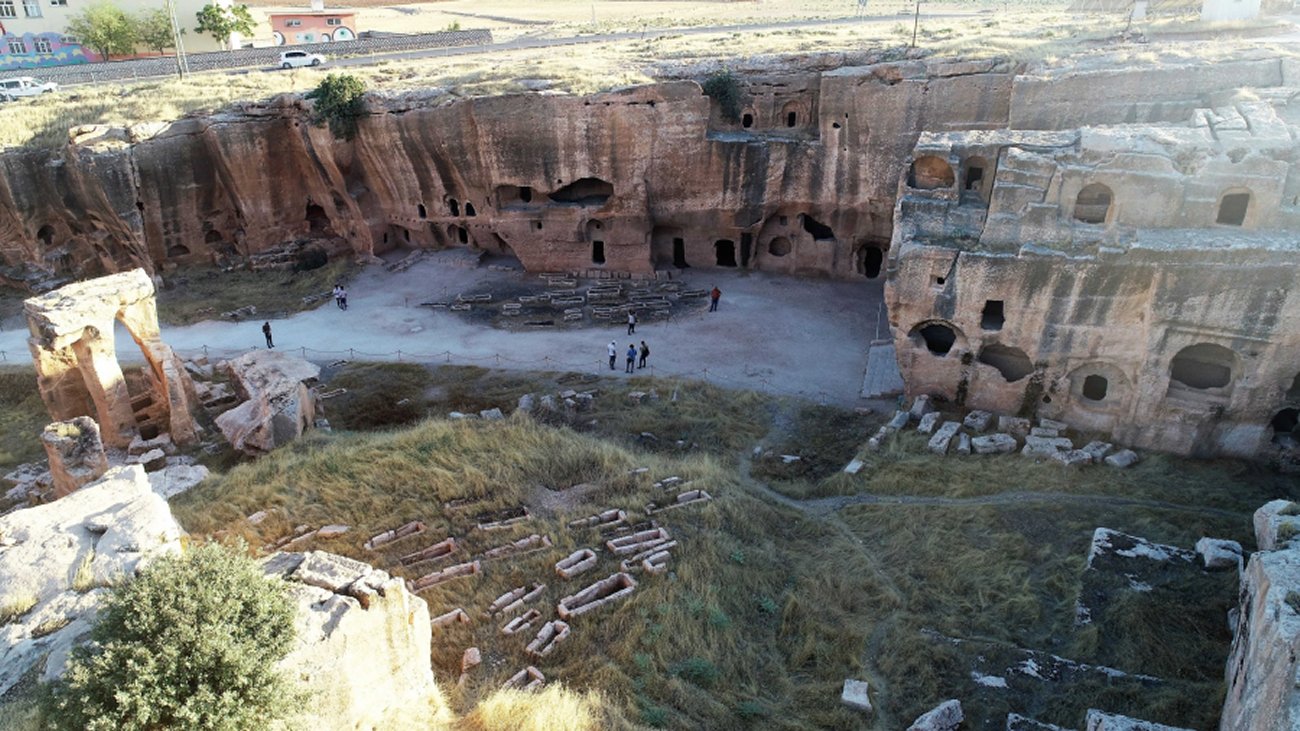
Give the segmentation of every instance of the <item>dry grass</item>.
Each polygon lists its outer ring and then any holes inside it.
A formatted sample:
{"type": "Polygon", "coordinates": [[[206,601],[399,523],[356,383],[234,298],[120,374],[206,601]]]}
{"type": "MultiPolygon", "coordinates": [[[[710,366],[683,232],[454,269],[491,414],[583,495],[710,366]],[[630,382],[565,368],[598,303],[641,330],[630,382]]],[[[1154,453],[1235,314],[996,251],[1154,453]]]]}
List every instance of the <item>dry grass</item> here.
{"type": "Polygon", "coordinates": [[[322,267],[304,272],[234,270],[227,273],[210,266],[182,268],[164,276],[168,285],[158,293],[158,309],[160,321],[166,324],[181,325],[218,318],[220,313],[248,305],[256,305],[259,319],[278,318],[327,303],[333,305],[332,299],[326,298],[311,304],[303,304],[302,297],[329,292],[335,282],[348,280],[355,265],[346,260],[336,260],[322,267]]]}
{"type": "MultiPolygon", "coordinates": [[[[50,419],[37,389],[35,373],[30,367],[16,365],[0,369],[0,476],[20,464],[40,460],[45,454],[38,437],[50,419]]],[[[26,354],[12,354],[18,356],[26,354]]]]}
{"type": "Polygon", "coordinates": [[[464,731],[602,731],[611,727],[607,715],[607,704],[598,692],[577,692],[560,685],[550,685],[537,692],[526,692],[515,690],[498,690],[485,697],[456,727],[464,731]]]}

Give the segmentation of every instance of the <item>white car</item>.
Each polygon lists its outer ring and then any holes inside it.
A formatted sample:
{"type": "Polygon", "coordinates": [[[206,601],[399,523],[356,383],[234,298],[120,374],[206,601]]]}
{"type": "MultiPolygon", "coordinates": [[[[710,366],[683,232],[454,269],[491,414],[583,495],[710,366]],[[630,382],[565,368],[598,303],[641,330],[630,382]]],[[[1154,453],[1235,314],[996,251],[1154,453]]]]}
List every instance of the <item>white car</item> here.
{"type": "Polygon", "coordinates": [[[17,77],[0,80],[0,97],[5,101],[11,101],[21,97],[36,96],[57,91],[58,85],[53,82],[42,82],[32,77],[17,77]]]}
{"type": "Polygon", "coordinates": [[[309,53],[305,51],[298,50],[282,52],[280,56],[280,65],[282,69],[309,66],[317,66],[327,61],[326,57],[320,54],[309,53]]]}

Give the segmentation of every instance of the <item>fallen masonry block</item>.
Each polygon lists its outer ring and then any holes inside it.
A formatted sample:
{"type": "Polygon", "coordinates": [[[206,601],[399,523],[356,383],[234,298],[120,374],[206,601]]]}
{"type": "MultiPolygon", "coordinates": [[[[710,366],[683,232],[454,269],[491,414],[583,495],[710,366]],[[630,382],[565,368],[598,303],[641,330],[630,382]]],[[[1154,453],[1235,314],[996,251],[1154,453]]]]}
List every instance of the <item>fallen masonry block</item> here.
{"type": "Polygon", "coordinates": [[[682,482],[682,478],[678,476],[671,476],[662,479],[654,483],[653,487],[660,489],[665,489],[682,482]]]}
{"type": "Polygon", "coordinates": [[[981,410],[977,410],[969,413],[963,421],[963,426],[977,432],[982,432],[987,430],[994,417],[991,412],[981,410]]]}
{"type": "Polygon", "coordinates": [[[458,622],[468,624],[470,621],[468,614],[461,608],[456,608],[446,613],[438,616],[431,619],[432,626],[439,627],[458,622]]]}
{"type": "Polygon", "coordinates": [[[909,413],[905,411],[896,411],[894,416],[886,425],[887,428],[894,431],[900,430],[905,427],[906,427],[909,421],[909,413]]]}
{"type": "Polygon", "coordinates": [[[408,567],[426,561],[448,558],[458,549],[454,537],[448,537],[442,541],[415,552],[406,555],[399,558],[400,565],[408,567]]]}
{"type": "Polygon", "coordinates": [[[1106,465],[1117,468],[1127,468],[1138,462],[1138,455],[1131,450],[1126,449],[1104,458],[1106,465]]]}
{"type": "Polygon", "coordinates": [[[1060,437],[1060,430],[1044,427],[1035,427],[1030,430],[1030,435],[1037,437],[1052,438],[1060,437]]]}
{"type": "Polygon", "coordinates": [[[579,616],[626,597],[634,591],[637,585],[636,580],[629,574],[620,572],[594,583],[576,594],[563,598],[557,606],[557,611],[561,619],[567,620],[571,617],[579,616]]]}
{"type": "Polygon", "coordinates": [[[680,292],[680,297],[684,299],[689,299],[702,298],[708,295],[708,290],[698,289],[700,290],[685,290],[680,292]]]}
{"type": "Polygon", "coordinates": [[[968,455],[972,454],[971,437],[964,433],[959,433],[957,437],[957,445],[954,450],[959,454],[968,455]]]}
{"type": "Polygon", "coordinates": [[[1065,432],[1069,427],[1065,422],[1053,420],[1052,419],[1040,418],[1039,421],[1039,426],[1045,428],[1058,430],[1058,432],[1065,432]]]}
{"type": "Polygon", "coordinates": [[[318,530],[316,534],[316,538],[327,540],[337,538],[349,532],[350,526],[338,524],[332,524],[323,527],[318,530]]]}
{"type": "Polygon", "coordinates": [[[1189,731],[1187,729],[1149,722],[1122,715],[1108,713],[1094,709],[1089,709],[1085,721],[1085,731],[1189,731]]]}
{"type": "Polygon", "coordinates": [[[1195,543],[1195,550],[1205,569],[1241,568],[1243,559],[1243,550],[1240,544],[1235,541],[1202,537],[1195,543]]]}
{"type": "Polygon", "coordinates": [[[698,504],[710,501],[713,499],[710,494],[701,489],[684,492],[678,495],[673,503],[662,506],[658,506],[653,503],[648,504],[646,508],[646,513],[651,514],[698,504]]]}
{"type": "Polygon", "coordinates": [[[496,530],[505,528],[527,520],[532,516],[526,506],[520,506],[481,514],[475,517],[477,530],[496,530]]]}
{"type": "Polygon", "coordinates": [[[479,561],[474,561],[448,567],[439,571],[428,574],[408,583],[409,590],[413,593],[417,593],[433,586],[456,579],[475,575],[481,573],[481,565],[479,561]]]}
{"type": "Polygon", "coordinates": [[[614,526],[626,521],[626,512],[616,508],[603,511],[594,515],[571,521],[567,524],[571,528],[595,527],[602,530],[607,527],[614,526]]]}
{"type": "Polygon", "coordinates": [[[547,586],[538,582],[531,585],[520,586],[499,596],[488,608],[488,614],[492,616],[511,614],[527,603],[534,601],[543,594],[547,586]]]}
{"type": "Polygon", "coordinates": [[[417,520],[409,522],[398,527],[371,537],[363,546],[368,550],[374,550],[403,538],[422,533],[427,528],[423,522],[417,520]]]}
{"type": "Polygon", "coordinates": [[[563,320],[567,322],[580,321],[583,319],[583,314],[580,312],[573,313],[569,312],[565,312],[563,316],[563,320]]]}
{"type": "Polygon", "coordinates": [[[1057,452],[1050,457],[1055,460],[1066,466],[1075,466],[1091,464],[1093,458],[1088,453],[1082,450],[1075,449],[1073,450],[1057,452]]]}
{"type": "Polygon", "coordinates": [[[1074,448],[1071,439],[1060,437],[1053,438],[1032,436],[1025,437],[1025,445],[1021,452],[1024,457],[1051,457],[1058,452],[1069,451],[1074,448]]]}
{"type": "Polygon", "coordinates": [[[516,634],[530,626],[533,622],[540,618],[541,614],[537,609],[531,609],[523,614],[508,621],[500,630],[502,634],[509,635],[516,634]]]}
{"type": "Polygon", "coordinates": [[[598,559],[593,550],[584,548],[576,551],[555,564],[556,573],[566,579],[572,578],[593,568],[596,564],[598,559]]]}
{"type": "Polygon", "coordinates": [[[292,543],[303,540],[315,534],[315,530],[306,525],[297,525],[291,533],[264,547],[265,550],[277,550],[292,543]]]}
{"type": "Polygon", "coordinates": [[[927,414],[935,411],[930,395],[922,394],[915,398],[910,409],[910,416],[919,419],[927,414]]]}
{"type": "Polygon", "coordinates": [[[847,474],[854,475],[858,474],[865,465],[865,463],[860,459],[854,458],[844,467],[843,472],[847,474]]]}
{"type": "Polygon", "coordinates": [[[536,667],[529,666],[514,675],[502,685],[502,689],[517,689],[525,691],[533,691],[541,687],[545,682],[545,677],[536,667]]]}
{"type": "Polygon", "coordinates": [[[492,293],[466,294],[462,293],[457,296],[457,300],[461,302],[488,302],[492,301],[492,293]]]}
{"type": "Polygon", "coordinates": [[[841,702],[847,707],[867,713],[871,713],[873,709],[868,696],[869,686],[868,682],[852,679],[845,679],[841,696],[841,702]]]}
{"type": "Polygon", "coordinates": [[[649,556],[642,560],[641,565],[642,569],[648,573],[657,575],[667,572],[668,561],[671,554],[667,551],[660,551],[649,556]]]}
{"type": "Polygon", "coordinates": [[[886,426],[882,426],[875,435],[868,439],[867,447],[869,451],[879,451],[887,440],[892,431],[886,426]]]}
{"type": "Polygon", "coordinates": [[[1032,427],[1031,421],[1027,418],[1004,416],[998,416],[997,421],[997,430],[1021,439],[1029,435],[1032,427]]]}
{"type": "Polygon", "coordinates": [[[548,548],[553,545],[550,537],[537,534],[534,534],[504,545],[486,551],[483,555],[483,559],[493,559],[514,556],[521,556],[548,548]]]}
{"type": "Polygon", "coordinates": [[[473,504],[477,499],[470,497],[464,497],[462,498],[456,498],[443,503],[443,509],[450,512],[461,510],[473,504]]]}
{"type": "Polygon", "coordinates": [[[977,454],[1008,454],[1016,451],[1019,446],[1017,440],[1012,435],[1001,433],[996,433],[991,435],[975,437],[971,441],[972,450],[977,454]]]}
{"type": "Polygon", "coordinates": [[[464,673],[480,664],[482,660],[481,651],[476,647],[470,647],[465,650],[462,656],[461,671],[464,673]]]}
{"type": "MultiPolygon", "coordinates": [[[[678,545],[676,541],[670,541],[657,544],[640,553],[634,555],[622,561],[620,565],[620,569],[625,572],[632,572],[638,570],[642,570],[646,568],[643,562],[647,559],[660,553],[666,553],[678,545]]],[[[663,573],[660,571],[653,571],[650,573],[663,573]]]]}
{"type": "Polygon", "coordinates": [[[606,541],[606,548],[616,555],[624,555],[633,554],[644,550],[656,544],[670,541],[671,537],[665,528],[657,527],[656,528],[639,532],[626,536],[606,541]]]}
{"type": "Polygon", "coordinates": [[[536,658],[543,658],[550,654],[560,643],[567,639],[570,633],[570,626],[562,620],[553,620],[543,625],[536,636],[526,647],[527,654],[536,658]]]}
{"type": "Polygon", "coordinates": [[[907,731],[956,731],[964,719],[964,714],[960,702],[954,699],[946,701],[916,719],[907,731]]]}
{"type": "Polygon", "coordinates": [[[1112,444],[1094,440],[1081,448],[1084,452],[1088,453],[1093,462],[1100,462],[1114,449],[1112,444]]]}
{"type": "Polygon", "coordinates": [[[467,303],[459,303],[457,304],[452,304],[449,308],[450,311],[459,312],[469,311],[472,309],[472,305],[467,303]]]}
{"type": "Polygon", "coordinates": [[[943,455],[947,453],[949,445],[952,440],[961,428],[961,423],[954,421],[948,421],[943,424],[934,434],[929,441],[928,445],[928,449],[935,454],[943,455]]]}
{"type": "Polygon", "coordinates": [[[649,467],[638,467],[628,471],[628,475],[636,475],[643,474],[649,472],[649,467]]]}

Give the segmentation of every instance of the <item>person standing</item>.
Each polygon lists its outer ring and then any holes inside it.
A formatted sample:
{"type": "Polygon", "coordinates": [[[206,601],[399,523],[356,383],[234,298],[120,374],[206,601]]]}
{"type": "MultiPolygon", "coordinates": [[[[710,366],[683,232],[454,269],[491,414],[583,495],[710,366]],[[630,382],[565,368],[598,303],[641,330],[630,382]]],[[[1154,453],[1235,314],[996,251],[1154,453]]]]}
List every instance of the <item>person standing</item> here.
{"type": "Polygon", "coordinates": [[[635,328],[638,321],[634,312],[629,311],[627,323],[627,334],[632,336],[635,332],[635,328]]]}
{"type": "Polygon", "coordinates": [[[348,308],[348,304],[347,300],[348,296],[348,292],[344,286],[339,285],[339,297],[338,301],[341,309],[346,311],[348,308]]]}
{"type": "Polygon", "coordinates": [[[638,369],[645,368],[646,366],[647,359],[650,353],[648,346],[643,339],[640,343],[640,355],[637,367],[638,369]]]}
{"type": "Polygon", "coordinates": [[[722,293],[719,288],[715,286],[710,293],[710,298],[711,302],[709,310],[711,312],[716,311],[718,308],[720,298],[722,293]]]}
{"type": "Polygon", "coordinates": [[[333,296],[339,309],[344,309],[343,298],[343,288],[341,283],[336,283],[333,288],[333,296]]]}
{"type": "Polygon", "coordinates": [[[634,372],[634,366],[637,352],[634,344],[629,343],[626,353],[626,365],[625,372],[630,374],[634,372]]]}
{"type": "Polygon", "coordinates": [[[274,348],[272,333],[272,329],[269,320],[263,323],[262,329],[266,342],[267,348],[270,349],[274,348]]]}
{"type": "Polygon", "coordinates": [[[614,370],[617,356],[617,346],[615,341],[611,341],[608,346],[607,350],[608,352],[609,366],[610,370],[614,370]]]}

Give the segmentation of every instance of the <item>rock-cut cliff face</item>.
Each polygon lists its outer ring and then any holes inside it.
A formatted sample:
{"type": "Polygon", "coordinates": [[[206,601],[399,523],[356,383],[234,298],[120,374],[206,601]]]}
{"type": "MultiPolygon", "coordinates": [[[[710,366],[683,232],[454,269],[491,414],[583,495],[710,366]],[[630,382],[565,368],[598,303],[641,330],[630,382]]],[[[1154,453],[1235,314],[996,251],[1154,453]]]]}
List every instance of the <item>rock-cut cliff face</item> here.
{"type": "Polygon", "coordinates": [[[370,112],[353,142],[341,142],[307,123],[304,102],[287,97],[221,115],[87,134],[58,153],[23,152],[0,155],[0,253],[12,279],[40,279],[25,263],[64,276],[82,276],[134,266],[164,270],[169,264],[245,257],[304,243],[366,255],[401,247],[471,246],[516,255],[529,270],[594,268],[646,274],[659,265],[733,266],[840,276],[877,276],[889,237],[898,168],[923,129],[980,129],[1006,126],[1013,75],[1008,64],[909,61],[741,81],[742,116],[727,121],[694,81],[662,83],[584,97],[535,93],[446,103],[431,97],[368,100],[370,112]]]}

